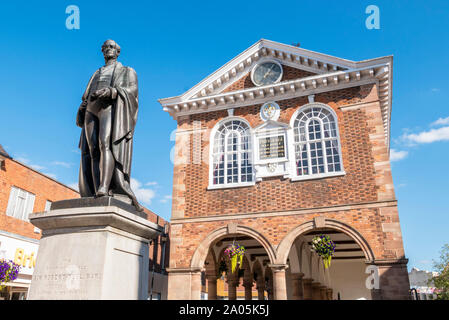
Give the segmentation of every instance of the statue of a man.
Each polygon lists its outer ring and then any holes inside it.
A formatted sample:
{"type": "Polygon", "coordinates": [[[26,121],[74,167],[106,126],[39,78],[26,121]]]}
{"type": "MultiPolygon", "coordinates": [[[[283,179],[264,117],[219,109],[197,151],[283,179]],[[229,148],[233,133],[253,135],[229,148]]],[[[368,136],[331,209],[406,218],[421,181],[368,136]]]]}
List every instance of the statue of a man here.
{"type": "Polygon", "coordinates": [[[123,66],[117,59],[120,53],[120,47],[114,40],[106,40],[102,46],[105,64],[93,74],[82,97],[82,102],[78,111],[76,124],[82,129],[79,147],[82,151],[79,179],[79,190],[82,197],[96,197],[122,195],[129,197],[138,211],[142,211],[143,207],[138,202],[130,186],[130,177],[134,129],[136,124],[138,109],[138,86],[136,73],[132,68],[123,66]]]}

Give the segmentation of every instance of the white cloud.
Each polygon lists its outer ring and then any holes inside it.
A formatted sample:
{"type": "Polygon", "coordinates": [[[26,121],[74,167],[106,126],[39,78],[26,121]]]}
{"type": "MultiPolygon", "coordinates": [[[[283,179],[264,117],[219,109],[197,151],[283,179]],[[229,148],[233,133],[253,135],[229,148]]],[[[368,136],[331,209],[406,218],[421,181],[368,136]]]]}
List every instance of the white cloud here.
{"type": "Polygon", "coordinates": [[[149,182],[145,183],[145,186],[154,186],[158,185],[158,182],[152,181],[154,182],[149,182]]]}
{"type": "Polygon", "coordinates": [[[167,195],[165,196],[161,199],[160,200],[161,203],[167,203],[168,201],[168,200],[172,199],[172,196],[171,195],[167,195]]]}
{"type": "Polygon", "coordinates": [[[45,169],[45,167],[39,165],[33,164],[29,164],[30,167],[34,169],[39,171],[40,170],[45,169]]]}
{"type": "Polygon", "coordinates": [[[69,168],[73,165],[71,163],[60,161],[54,161],[50,164],[54,165],[61,166],[68,168],[69,168]]]}
{"type": "Polygon", "coordinates": [[[44,168],[46,167],[31,163],[31,161],[29,159],[21,157],[16,157],[18,158],[14,158],[15,160],[20,162],[36,170],[41,170],[46,169],[44,168]]]}
{"type": "Polygon", "coordinates": [[[79,186],[78,182],[73,182],[75,183],[71,183],[66,186],[70,186],[69,187],[76,190],[79,191],[79,186]]]}
{"type": "Polygon", "coordinates": [[[56,180],[57,180],[57,176],[55,174],[51,173],[43,172],[43,174],[56,180]]]}
{"type": "Polygon", "coordinates": [[[16,160],[24,164],[29,164],[30,162],[30,160],[26,158],[18,157],[17,158],[13,158],[16,160]]]}
{"type": "Polygon", "coordinates": [[[408,151],[398,151],[394,149],[391,149],[390,152],[390,162],[397,161],[404,159],[408,155],[408,151]]]}
{"type": "Polygon", "coordinates": [[[402,137],[403,140],[413,143],[423,144],[424,143],[432,143],[438,141],[444,141],[449,140],[449,126],[445,126],[447,127],[443,127],[436,129],[432,129],[428,131],[424,131],[416,134],[404,134],[402,137]]]}
{"type": "Polygon", "coordinates": [[[154,190],[142,187],[142,183],[137,180],[138,179],[131,178],[131,187],[136,196],[137,200],[147,205],[151,204],[151,200],[154,198],[155,194],[154,190]]]}
{"type": "Polygon", "coordinates": [[[447,118],[440,118],[431,124],[432,126],[443,125],[449,124],[449,117],[445,117],[447,118]]]}

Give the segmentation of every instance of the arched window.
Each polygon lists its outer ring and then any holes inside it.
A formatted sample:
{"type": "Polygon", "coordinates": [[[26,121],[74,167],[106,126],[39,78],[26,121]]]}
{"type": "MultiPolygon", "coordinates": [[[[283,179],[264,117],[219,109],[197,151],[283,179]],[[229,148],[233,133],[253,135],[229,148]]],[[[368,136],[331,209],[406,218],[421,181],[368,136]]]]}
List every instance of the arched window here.
{"type": "Polygon", "coordinates": [[[213,137],[212,157],[211,185],[232,185],[252,183],[254,180],[253,174],[252,155],[250,127],[244,121],[236,119],[230,119],[220,124],[213,137]]]}
{"type": "Polygon", "coordinates": [[[331,175],[343,172],[337,123],[335,115],[327,106],[320,104],[312,104],[300,110],[295,118],[293,125],[294,135],[294,146],[296,170],[296,175],[300,177],[328,175],[331,175]]]}

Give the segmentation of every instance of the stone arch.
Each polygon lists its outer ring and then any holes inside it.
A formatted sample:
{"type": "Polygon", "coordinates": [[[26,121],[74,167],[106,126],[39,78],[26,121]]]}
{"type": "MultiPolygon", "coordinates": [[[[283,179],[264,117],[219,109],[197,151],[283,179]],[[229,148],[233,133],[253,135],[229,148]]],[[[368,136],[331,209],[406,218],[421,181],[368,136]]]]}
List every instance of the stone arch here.
{"type": "MultiPolygon", "coordinates": [[[[277,264],[286,264],[290,249],[298,236],[316,228],[314,220],[311,220],[300,225],[296,227],[292,230],[283,238],[278,247],[276,253],[277,260],[276,261],[277,264]]],[[[365,257],[367,261],[374,261],[374,255],[368,243],[364,238],[358,231],[346,224],[337,220],[329,219],[324,219],[324,225],[321,227],[328,228],[332,228],[340,231],[347,234],[349,236],[358,244],[364,253],[365,257]]]]}
{"type": "Polygon", "coordinates": [[[236,224],[229,224],[226,226],[224,226],[217,229],[208,234],[199,245],[195,251],[192,257],[191,262],[191,268],[198,268],[202,269],[208,253],[209,249],[214,241],[226,235],[241,234],[249,236],[253,238],[259,242],[263,246],[267,253],[270,260],[270,263],[274,263],[276,260],[276,253],[274,249],[268,240],[263,235],[253,228],[236,224]]]}

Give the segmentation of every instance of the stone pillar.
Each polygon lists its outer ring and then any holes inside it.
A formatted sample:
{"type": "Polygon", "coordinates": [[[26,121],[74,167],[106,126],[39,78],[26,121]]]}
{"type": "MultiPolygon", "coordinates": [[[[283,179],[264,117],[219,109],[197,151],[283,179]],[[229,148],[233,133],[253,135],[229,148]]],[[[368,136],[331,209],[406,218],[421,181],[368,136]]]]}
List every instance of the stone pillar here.
{"type": "Polygon", "coordinates": [[[274,300],[287,300],[286,279],[286,275],[285,273],[288,266],[289,265],[277,265],[271,264],[273,265],[269,265],[273,273],[273,292],[274,300]]]}
{"type": "Polygon", "coordinates": [[[258,281],[257,283],[258,299],[259,300],[265,300],[265,294],[264,296],[265,289],[265,285],[263,281],[258,281]]]}
{"type": "Polygon", "coordinates": [[[49,212],[30,214],[31,223],[42,230],[42,237],[40,241],[39,250],[28,296],[32,300],[105,300],[128,300],[144,300],[148,299],[149,266],[149,242],[163,232],[163,228],[147,220],[145,213],[136,211],[134,207],[124,202],[111,197],[81,198],[53,202],[49,212]]]}
{"type": "Polygon", "coordinates": [[[321,300],[321,289],[320,291],[321,283],[319,282],[313,282],[312,285],[312,300],[321,300]]]}
{"type": "Polygon", "coordinates": [[[327,300],[333,300],[333,290],[332,288],[328,288],[327,291],[327,300]]]}
{"type": "Polygon", "coordinates": [[[372,299],[381,300],[410,300],[409,288],[410,288],[407,266],[408,259],[392,259],[390,260],[374,260],[374,267],[377,267],[371,275],[372,281],[372,299]],[[377,275],[375,274],[377,269],[377,275]]]}
{"type": "Polygon", "coordinates": [[[208,296],[208,300],[217,300],[217,280],[216,276],[210,275],[208,276],[207,277],[208,296]]]}
{"type": "Polygon", "coordinates": [[[228,300],[237,300],[237,290],[238,280],[237,280],[234,278],[230,278],[227,280],[228,286],[228,300]]]}
{"type": "Polygon", "coordinates": [[[167,299],[170,300],[201,300],[201,274],[200,269],[192,268],[167,268],[168,276],[167,299]]]}
{"type": "Polygon", "coordinates": [[[201,287],[202,289],[201,282],[201,272],[199,271],[195,271],[191,273],[191,300],[201,300],[201,287]]]}
{"type": "Polygon", "coordinates": [[[273,277],[269,277],[267,282],[266,285],[267,296],[268,300],[274,300],[273,277]]]}
{"type": "Polygon", "coordinates": [[[302,280],[303,286],[303,299],[306,300],[312,300],[313,298],[313,294],[312,285],[313,279],[307,278],[306,278],[302,280]]]}
{"type": "Polygon", "coordinates": [[[245,280],[243,285],[245,289],[245,300],[252,300],[252,282],[249,280],[245,280]]]}
{"type": "Polygon", "coordinates": [[[321,300],[328,300],[327,289],[327,287],[325,286],[320,286],[320,294],[321,300]]]}
{"type": "Polygon", "coordinates": [[[304,274],[302,273],[295,273],[297,274],[292,274],[292,278],[293,296],[293,300],[302,300],[304,299],[303,278],[304,274]]]}

